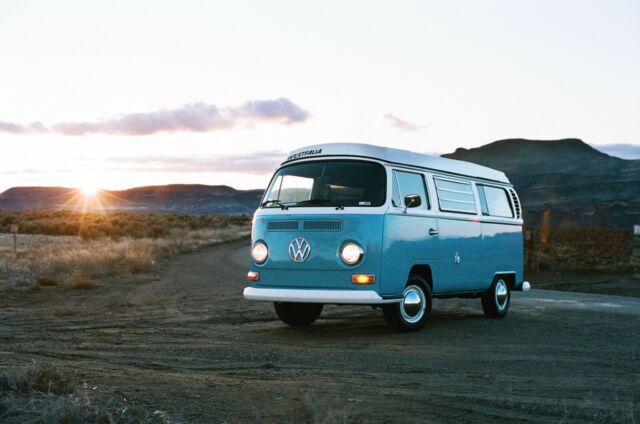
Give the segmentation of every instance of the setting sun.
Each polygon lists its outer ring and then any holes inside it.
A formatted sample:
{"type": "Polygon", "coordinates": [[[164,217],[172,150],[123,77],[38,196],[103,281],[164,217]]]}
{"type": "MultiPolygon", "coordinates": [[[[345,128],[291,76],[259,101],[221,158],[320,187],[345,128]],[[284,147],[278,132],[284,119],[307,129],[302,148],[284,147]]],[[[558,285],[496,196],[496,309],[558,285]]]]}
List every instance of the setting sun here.
{"type": "Polygon", "coordinates": [[[87,198],[91,198],[95,197],[98,191],[98,188],[93,185],[87,184],[78,188],[82,195],[87,198]]]}
{"type": "Polygon", "coordinates": [[[85,183],[77,187],[75,195],[68,201],[67,205],[83,212],[96,211],[104,212],[104,197],[105,191],[99,189],[97,185],[87,179],[85,183]]]}

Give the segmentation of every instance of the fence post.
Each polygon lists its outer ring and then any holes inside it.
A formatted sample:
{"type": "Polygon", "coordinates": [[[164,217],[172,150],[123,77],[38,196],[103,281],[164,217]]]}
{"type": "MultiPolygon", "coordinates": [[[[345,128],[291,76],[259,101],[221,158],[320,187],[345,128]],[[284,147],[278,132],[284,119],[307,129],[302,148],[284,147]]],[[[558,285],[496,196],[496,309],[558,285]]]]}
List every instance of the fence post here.
{"type": "Polygon", "coordinates": [[[539,246],[538,239],[540,236],[539,232],[534,230],[529,229],[525,231],[525,249],[526,257],[525,266],[529,272],[540,272],[539,261],[539,246]]]}
{"type": "Polygon", "coordinates": [[[640,225],[634,225],[633,230],[633,236],[631,254],[631,263],[634,270],[635,276],[636,278],[640,278],[640,225]]]}
{"type": "Polygon", "coordinates": [[[19,230],[19,229],[18,225],[12,224],[10,227],[10,231],[13,235],[14,254],[17,258],[17,234],[19,230]]]}

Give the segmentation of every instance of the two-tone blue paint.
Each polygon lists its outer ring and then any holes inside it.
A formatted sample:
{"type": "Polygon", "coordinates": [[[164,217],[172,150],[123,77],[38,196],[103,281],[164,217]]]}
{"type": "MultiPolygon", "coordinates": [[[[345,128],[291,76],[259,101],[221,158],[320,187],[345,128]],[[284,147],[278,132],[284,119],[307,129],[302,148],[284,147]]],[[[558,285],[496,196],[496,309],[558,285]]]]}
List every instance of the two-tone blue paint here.
{"type": "Polygon", "coordinates": [[[512,289],[520,290],[523,280],[523,246],[521,217],[497,218],[482,215],[475,185],[481,183],[511,189],[509,181],[486,181],[472,176],[460,177],[473,184],[478,213],[466,214],[440,211],[433,176],[447,176],[447,172],[386,162],[369,158],[361,158],[383,164],[387,171],[387,200],[381,207],[347,207],[343,210],[332,207],[294,207],[284,210],[277,207],[261,208],[255,212],[252,233],[252,243],[262,240],[269,248],[269,257],[263,264],[250,263],[250,270],[259,273],[260,279],[250,285],[256,288],[315,290],[373,290],[383,298],[396,298],[400,296],[413,269],[417,267],[430,273],[433,295],[438,296],[463,295],[483,292],[490,287],[496,275],[507,276],[512,289]],[[424,177],[430,207],[409,209],[393,206],[391,199],[392,170],[402,170],[421,173],[424,177]],[[341,246],[350,241],[356,241],[365,251],[363,260],[355,266],[347,266],[339,256],[341,246]],[[312,251],[305,262],[294,262],[289,255],[289,245],[296,237],[302,237],[309,242],[312,251]],[[303,221],[341,221],[340,229],[320,229],[304,230],[303,221]],[[352,283],[352,274],[371,274],[376,276],[375,283],[363,285],[352,283]],[[291,229],[290,225],[275,225],[276,229],[269,229],[269,222],[296,222],[296,229],[291,229]]]}
{"type": "Polygon", "coordinates": [[[384,215],[331,213],[319,214],[298,214],[293,207],[288,214],[257,214],[253,223],[252,240],[265,242],[269,249],[269,258],[261,266],[252,262],[251,270],[260,272],[260,280],[254,284],[255,287],[276,288],[355,289],[378,290],[380,286],[379,278],[374,284],[360,286],[352,283],[351,274],[369,274],[380,275],[382,238],[384,215]],[[339,252],[341,247],[350,241],[356,241],[365,251],[363,260],[359,264],[352,266],[347,265],[341,260],[339,252]],[[291,242],[295,237],[302,237],[310,243],[311,253],[305,262],[294,262],[290,257],[288,248],[291,242]],[[325,230],[303,230],[303,221],[320,221],[328,219],[342,222],[342,231],[325,230]],[[300,230],[271,230],[267,228],[268,223],[278,220],[299,222],[300,230]]]}

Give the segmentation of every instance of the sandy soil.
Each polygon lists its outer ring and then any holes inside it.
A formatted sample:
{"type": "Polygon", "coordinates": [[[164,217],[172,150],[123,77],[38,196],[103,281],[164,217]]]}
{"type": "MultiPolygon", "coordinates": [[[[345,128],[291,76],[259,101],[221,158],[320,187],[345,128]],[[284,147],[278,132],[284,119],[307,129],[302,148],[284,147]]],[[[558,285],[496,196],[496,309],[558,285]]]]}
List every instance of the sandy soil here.
{"type": "Polygon", "coordinates": [[[366,307],[328,306],[319,321],[307,330],[296,330],[279,323],[269,303],[253,303],[242,300],[248,249],[244,241],[188,255],[178,256],[167,265],[159,280],[133,284],[113,283],[88,292],[48,286],[35,293],[0,293],[0,368],[22,365],[34,359],[77,372],[82,379],[111,391],[122,393],[188,422],[232,423],[237,422],[508,422],[640,422],[640,299],[535,290],[527,294],[515,293],[508,318],[501,320],[484,319],[478,300],[435,300],[433,318],[421,333],[397,334],[388,329],[379,311],[366,307]]]}

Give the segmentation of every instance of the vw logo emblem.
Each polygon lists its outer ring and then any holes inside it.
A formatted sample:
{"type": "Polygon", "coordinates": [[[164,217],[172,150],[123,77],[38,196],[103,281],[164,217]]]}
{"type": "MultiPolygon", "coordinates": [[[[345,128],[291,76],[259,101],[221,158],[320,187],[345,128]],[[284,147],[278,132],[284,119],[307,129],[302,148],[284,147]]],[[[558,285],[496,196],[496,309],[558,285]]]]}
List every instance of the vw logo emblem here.
{"type": "Polygon", "coordinates": [[[308,241],[301,237],[293,239],[289,246],[289,254],[291,258],[294,262],[304,262],[309,256],[311,250],[308,241]]]}

